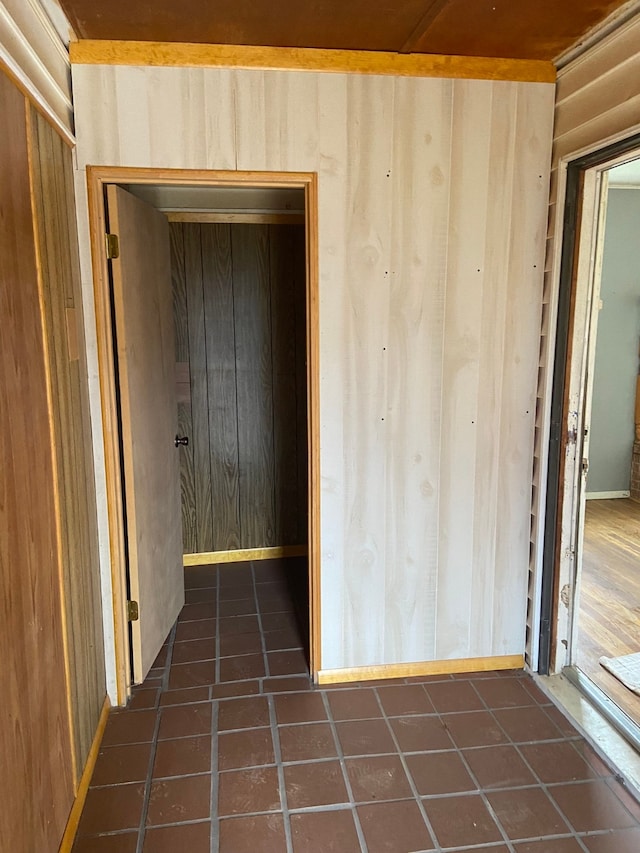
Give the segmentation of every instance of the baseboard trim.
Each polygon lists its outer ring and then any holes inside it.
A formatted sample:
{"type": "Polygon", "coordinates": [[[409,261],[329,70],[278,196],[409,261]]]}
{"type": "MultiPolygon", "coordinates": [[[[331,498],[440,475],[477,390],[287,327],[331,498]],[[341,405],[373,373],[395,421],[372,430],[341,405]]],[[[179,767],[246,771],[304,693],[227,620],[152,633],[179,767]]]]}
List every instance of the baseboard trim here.
{"type": "Polygon", "coordinates": [[[317,679],[319,684],[333,684],[359,681],[380,680],[436,675],[481,672],[495,670],[524,669],[524,655],[511,655],[421,662],[379,665],[319,671],[317,679]]]}
{"type": "Polygon", "coordinates": [[[78,788],[59,849],[59,853],[71,853],[94,769],[98,756],[111,705],[107,695],[104,702],[92,744],[78,788]]]}
{"type": "Polygon", "coordinates": [[[262,548],[183,554],[183,567],[189,567],[213,564],[241,562],[292,557],[308,556],[308,545],[297,545],[295,546],[281,546],[262,548]]]}
{"type": "Polygon", "coordinates": [[[622,490],[620,491],[589,492],[585,493],[586,500],[593,500],[630,498],[630,490],[622,490]]]}

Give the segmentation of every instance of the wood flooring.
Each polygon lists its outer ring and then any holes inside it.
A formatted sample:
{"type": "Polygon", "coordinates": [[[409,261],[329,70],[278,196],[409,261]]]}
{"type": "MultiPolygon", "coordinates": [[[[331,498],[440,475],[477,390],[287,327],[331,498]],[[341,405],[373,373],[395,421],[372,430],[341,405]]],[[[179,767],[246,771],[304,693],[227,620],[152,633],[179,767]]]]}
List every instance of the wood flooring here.
{"type": "Polygon", "coordinates": [[[587,501],[582,566],[582,577],[578,619],[578,637],[575,664],[639,725],[640,723],[640,698],[625,687],[598,663],[601,655],[616,656],[640,652],[640,502],[629,499],[587,501]]]}

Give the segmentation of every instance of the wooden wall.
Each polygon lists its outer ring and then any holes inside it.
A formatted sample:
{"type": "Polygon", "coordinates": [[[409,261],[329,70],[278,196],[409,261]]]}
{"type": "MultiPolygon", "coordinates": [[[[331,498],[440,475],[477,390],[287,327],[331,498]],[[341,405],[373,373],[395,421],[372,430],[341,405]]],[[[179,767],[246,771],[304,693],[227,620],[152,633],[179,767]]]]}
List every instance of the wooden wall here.
{"type": "MultiPolygon", "coordinates": [[[[548,84],[365,76],[306,72],[76,65],[73,69],[78,145],[78,187],[82,188],[86,164],[318,172],[319,187],[320,431],[322,664],[327,669],[378,664],[517,654],[524,651],[535,403],[554,87],[548,84]]],[[[88,304],[91,309],[88,246],[83,246],[88,304]]],[[[81,228],[86,234],[87,210],[82,203],[81,228]]],[[[89,343],[95,370],[95,340],[89,343]]]]}
{"type": "Polygon", "coordinates": [[[189,437],[189,446],[180,448],[184,552],[192,553],[303,544],[307,534],[305,311],[305,226],[173,223],[171,227],[174,304],[176,331],[180,432],[189,437]]]}
{"type": "Polygon", "coordinates": [[[0,716],[0,835],[2,846],[14,851],[50,851],[57,850],[75,794],[64,647],[64,630],[59,571],[56,489],[48,396],[48,381],[32,217],[28,155],[27,106],[24,96],[0,70],[0,113],[9,132],[0,133],[0,314],[3,323],[0,338],[0,434],[2,438],[0,521],[0,690],[2,709],[0,716]]]}
{"type": "Polygon", "coordinates": [[[86,368],[83,313],[80,283],[71,150],[47,121],[31,107],[31,116],[33,184],[44,313],[46,352],[51,378],[53,427],[60,506],[62,561],[76,758],[80,773],[85,765],[97,726],[105,696],[105,674],[96,518],[96,506],[86,368]]]}
{"type": "MultiPolygon", "coordinates": [[[[536,627],[539,619],[538,603],[541,575],[544,522],[544,503],[546,499],[546,473],[556,316],[559,289],[560,257],[564,208],[566,161],[602,147],[611,142],[640,132],[640,15],[639,14],[559,72],[556,97],[550,201],[547,232],[542,321],[538,363],[538,382],[536,400],[536,434],[533,479],[528,617],[530,662],[537,667],[536,627]]],[[[560,615],[563,624],[559,637],[568,637],[568,611],[561,606],[560,615]]],[[[574,581],[569,573],[561,577],[559,588],[574,581]]]]}

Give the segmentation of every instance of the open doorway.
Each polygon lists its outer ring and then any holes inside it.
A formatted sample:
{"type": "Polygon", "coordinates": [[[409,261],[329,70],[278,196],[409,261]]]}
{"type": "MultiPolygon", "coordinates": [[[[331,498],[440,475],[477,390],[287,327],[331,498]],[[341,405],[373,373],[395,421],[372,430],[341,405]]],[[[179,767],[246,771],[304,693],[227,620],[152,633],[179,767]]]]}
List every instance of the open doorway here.
{"type": "MultiPolygon", "coordinates": [[[[103,391],[110,521],[120,702],[125,702],[133,680],[139,683],[142,670],[129,663],[131,645],[136,646],[136,633],[129,634],[131,611],[131,550],[127,488],[132,480],[126,469],[126,420],[123,416],[118,376],[122,371],[117,310],[110,293],[110,267],[104,250],[105,216],[104,197],[114,188],[166,220],[167,266],[173,303],[175,438],[182,505],[177,508],[184,571],[207,565],[287,558],[297,561],[297,594],[306,598],[299,609],[308,640],[311,675],[319,670],[318,512],[317,477],[317,295],[314,175],[218,173],[120,169],[92,169],[88,171],[102,387],[103,391]]],[[[187,601],[196,594],[188,581],[187,601]]],[[[140,455],[134,439],[130,456],[140,455]]],[[[140,623],[145,601],[139,601],[140,623]]]]}
{"type": "Polygon", "coordinates": [[[638,235],[640,228],[640,205],[635,229],[633,224],[636,196],[640,202],[640,140],[634,137],[568,164],[561,279],[553,397],[546,540],[543,585],[549,594],[549,672],[563,671],[633,742],[638,742],[640,698],[602,665],[610,660],[637,653],[640,664],[640,585],[636,574],[640,552],[640,505],[631,495],[635,425],[639,418],[640,294],[638,235]]]}

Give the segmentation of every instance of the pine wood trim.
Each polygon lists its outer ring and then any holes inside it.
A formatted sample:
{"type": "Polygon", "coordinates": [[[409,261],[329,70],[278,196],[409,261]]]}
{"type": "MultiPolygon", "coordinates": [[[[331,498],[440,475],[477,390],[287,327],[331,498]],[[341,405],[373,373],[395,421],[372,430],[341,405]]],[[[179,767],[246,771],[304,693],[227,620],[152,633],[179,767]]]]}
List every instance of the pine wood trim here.
{"type": "Polygon", "coordinates": [[[92,744],[77,791],[75,800],[71,810],[59,849],[59,853],[71,853],[82,813],[92,776],[98,756],[110,709],[110,702],[107,695],[104,702],[92,744]]]}
{"type": "Polygon", "coordinates": [[[204,186],[227,186],[250,185],[254,187],[301,188],[305,190],[307,258],[307,384],[309,483],[308,502],[309,510],[310,660],[312,677],[316,678],[321,665],[320,614],[320,464],[319,356],[318,181],[316,173],[291,172],[231,171],[87,166],[88,201],[98,348],[99,378],[101,390],[109,528],[110,533],[118,704],[125,704],[130,689],[129,652],[126,612],[126,599],[124,531],[117,414],[108,268],[104,245],[105,224],[104,187],[107,183],[125,184],[129,183],[204,186]]]}
{"type": "Polygon", "coordinates": [[[520,670],[524,668],[524,655],[503,656],[472,658],[371,666],[328,670],[319,670],[318,675],[318,684],[334,684],[361,681],[392,679],[458,673],[466,673],[513,669],[520,670]]]}
{"type": "Polygon", "coordinates": [[[304,214],[266,213],[220,212],[164,211],[169,222],[210,224],[227,223],[236,224],[240,223],[249,224],[268,224],[275,225],[304,224],[305,220],[304,214]]]}
{"type": "Polygon", "coordinates": [[[309,550],[305,544],[298,546],[279,546],[260,548],[183,554],[183,567],[191,567],[204,565],[230,563],[307,556],[309,550]]]}
{"type": "Polygon", "coordinates": [[[393,52],[250,46],[104,40],[81,40],[70,44],[71,64],[88,64],[183,67],[212,67],[329,72],[421,77],[480,79],[555,83],[557,70],[550,61],[419,54],[402,54],[393,52]]]}

